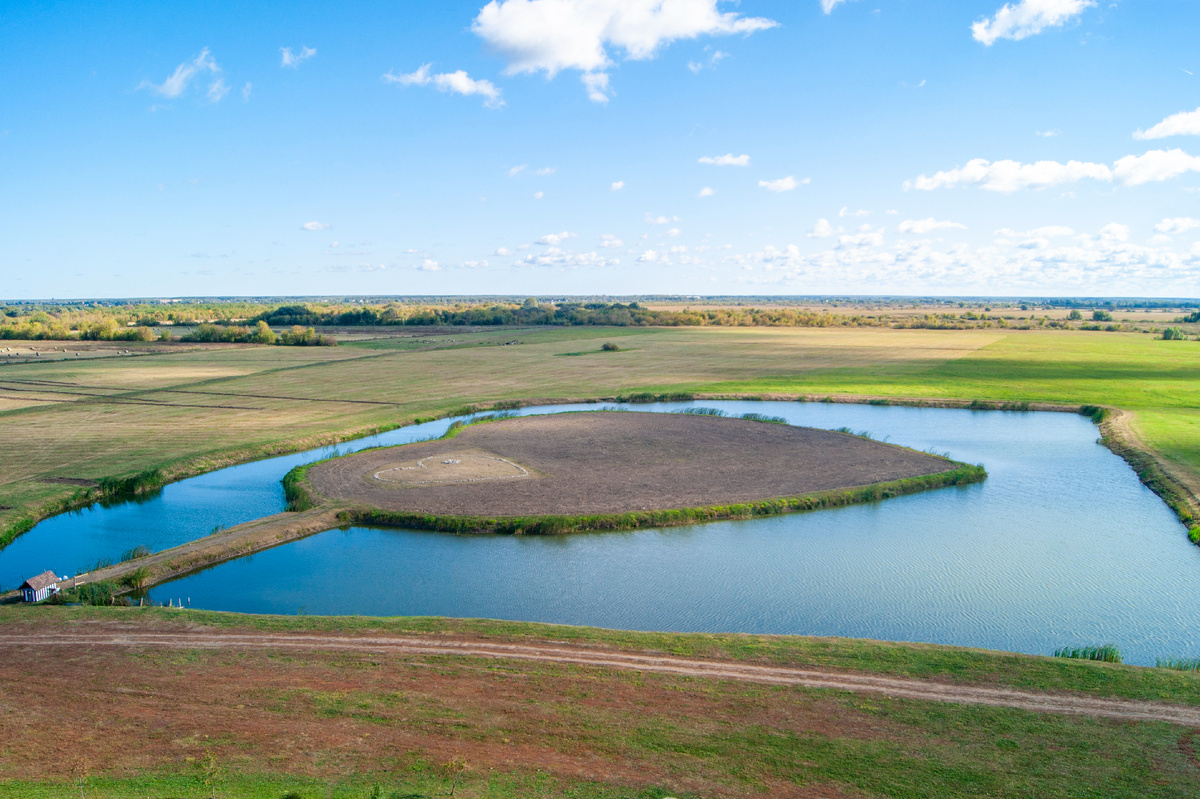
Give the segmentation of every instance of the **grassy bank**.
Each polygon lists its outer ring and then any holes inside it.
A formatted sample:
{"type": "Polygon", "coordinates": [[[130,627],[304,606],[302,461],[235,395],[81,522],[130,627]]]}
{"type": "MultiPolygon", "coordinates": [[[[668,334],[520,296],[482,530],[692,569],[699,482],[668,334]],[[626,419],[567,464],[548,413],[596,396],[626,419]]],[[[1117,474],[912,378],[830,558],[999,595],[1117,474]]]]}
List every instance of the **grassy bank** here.
{"type": "MultiPolygon", "coordinates": [[[[0,668],[5,700],[25,712],[0,715],[7,745],[0,755],[0,796],[56,797],[79,794],[81,778],[88,797],[217,796],[280,798],[290,790],[307,799],[383,796],[434,797],[450,791],[450,762],[466,763],[454,786],[456,797],[570,797],[581,799],[786,796],[1001,797],[1192,797],[1200,783],[1193,731],[1159,722],[1113,721],[1002,708],[891,699],[876,695],[551,663],[487,660],[467,655],[418,655],[363,651],[230,650],[183,647],[160,649],[91,648],[84,658],[30,646],[19,650],[21,664],[0,668]],[[69,709],[73,723],[55,736],[33,734],[42,720],[69,709]]],[[[40,608],[31,613],[0,607],[0,632],[52,633],[57,630],[176,631],[383,634],[524,644],[541,642],[777,665],[936,678],[954,684],[1000,686],[1200,705],[1200,674],[924,645],[772,636],[641,633],[521,623],[421,618],[261,617],[166,609],[40,608]]]]}

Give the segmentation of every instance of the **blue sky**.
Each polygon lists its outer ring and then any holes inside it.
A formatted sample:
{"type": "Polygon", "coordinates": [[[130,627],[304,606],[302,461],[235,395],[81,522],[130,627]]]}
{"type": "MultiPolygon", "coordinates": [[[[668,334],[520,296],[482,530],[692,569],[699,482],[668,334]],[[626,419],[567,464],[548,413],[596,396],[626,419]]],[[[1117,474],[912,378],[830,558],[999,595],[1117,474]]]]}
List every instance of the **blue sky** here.
{"type": "Polygon", "coordinates": [[[528,0],[401,2],[288,4],[13,3],[0,10],[0,295],[8,298],[298,294],[800,294],[831,293],[1200,296],[1200,3],[1171,0],[963,0],[953,3],[930,0],[528,0]]]}

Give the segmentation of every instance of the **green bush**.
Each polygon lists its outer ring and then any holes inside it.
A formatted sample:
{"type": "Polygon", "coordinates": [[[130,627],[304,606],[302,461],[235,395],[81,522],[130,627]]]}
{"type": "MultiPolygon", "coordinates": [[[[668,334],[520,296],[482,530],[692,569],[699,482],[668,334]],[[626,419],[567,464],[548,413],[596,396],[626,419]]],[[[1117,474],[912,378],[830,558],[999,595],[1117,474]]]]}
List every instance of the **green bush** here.
{"type": "Polygon", "coordinates": [[[607,352],[614,352],[621,351],[621,349],[616,343],[610,342],[606,342],[601,346],[601,350],[607,352]]]}
{"type": "Polygon", "coordinates": [[[1186,340],[1187,337],[1184,331],[1178,327],[1169,327],[1164,330],[1161,335],[1161,340],[1186,340]]]}
{"type": "Polygon", "coordinates": [[[1113,315],[1108,311],[1104,310],[1095,310],[1092,315],[1092,321],[1099,322],[1113,322],[1113,315]]]}

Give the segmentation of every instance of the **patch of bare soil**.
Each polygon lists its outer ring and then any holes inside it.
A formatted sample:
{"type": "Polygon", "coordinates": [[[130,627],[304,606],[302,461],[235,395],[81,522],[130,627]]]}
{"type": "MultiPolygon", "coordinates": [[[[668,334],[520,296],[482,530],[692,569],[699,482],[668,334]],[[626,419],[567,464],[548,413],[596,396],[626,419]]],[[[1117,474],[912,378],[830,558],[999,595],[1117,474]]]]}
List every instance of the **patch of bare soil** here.
{"type": "Polygon", "coordinates": [[[354,502],[393,511],[487,517],[602,514],[734,504],[861,486],[950,470],[955,466],[945,459],[839,432],[727,418],[636,412],[590,412],[514,418],[467,427],[454,438],[371,451],[323,463],[308,470],[308,480],[317,493],[329,499],[354,502]],[[531,479],[412,483],[389,482],[381,478],[406,465],[452,460],[461,452],[503,460],[527,471],[531,479]]]}

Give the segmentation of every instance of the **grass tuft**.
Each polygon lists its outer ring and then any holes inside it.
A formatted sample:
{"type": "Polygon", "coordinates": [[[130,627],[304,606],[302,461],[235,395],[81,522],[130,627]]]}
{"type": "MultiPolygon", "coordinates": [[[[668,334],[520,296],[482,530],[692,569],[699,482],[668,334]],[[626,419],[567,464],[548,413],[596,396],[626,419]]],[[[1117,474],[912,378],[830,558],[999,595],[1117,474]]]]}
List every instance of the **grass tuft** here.
{"type": "Polygon", "coordinates": [[[788,420],[784,417],[778,416],[771,416],[759,413],[752,412],[743,414],[739,417],[744,420],[755,421],[766,423],[779,424],[789,424],[788,420]]]}
{"type": "Polygon", "coordinates": [[[674,413],[685,415],[705,416],[714,417],[722,417],[726,416],[725,410],[709,407],[695,407],[674,411],[674,413]]]}
{"type": "Polygon", "coordinates": [[[1078,659],[1121,664],[1123,660],[1119,649],[1112,643],[1099,646],[1091,646],[1075,648],[1066,647],[1055,650],[1054,656],[1059,658],[1078,659]]]}
{"type": "Polygon", "coordinates": [[[1200,658],[1156,658],[1156,668],[1190,672],[1200,672],[1200,658]]]}

